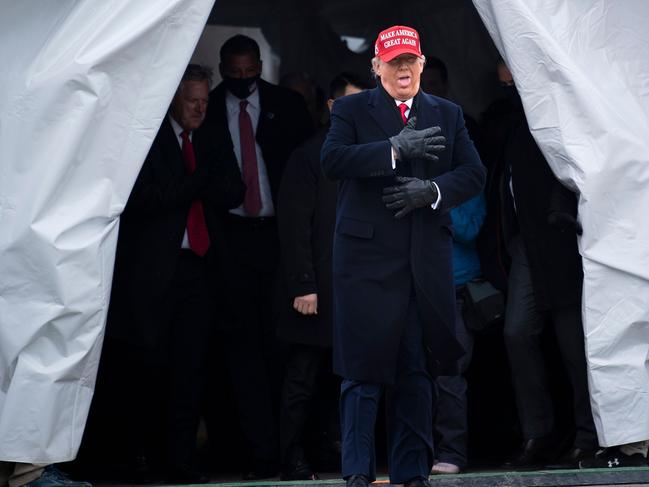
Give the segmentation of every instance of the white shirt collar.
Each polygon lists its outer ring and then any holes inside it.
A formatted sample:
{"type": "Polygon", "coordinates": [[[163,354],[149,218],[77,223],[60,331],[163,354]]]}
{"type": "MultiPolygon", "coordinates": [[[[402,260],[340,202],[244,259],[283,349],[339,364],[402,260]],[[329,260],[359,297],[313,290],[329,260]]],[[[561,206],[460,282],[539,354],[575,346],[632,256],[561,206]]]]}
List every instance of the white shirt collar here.
{"type": "Polygon", "coordinates": [[[409,111],[411,109],[414,98],[411,98],[407,100],[402,102],[403,101],[397,100],[395,99],[396,106],[398,107],[403,103],[405,103],[407,106],[409,111]]]}

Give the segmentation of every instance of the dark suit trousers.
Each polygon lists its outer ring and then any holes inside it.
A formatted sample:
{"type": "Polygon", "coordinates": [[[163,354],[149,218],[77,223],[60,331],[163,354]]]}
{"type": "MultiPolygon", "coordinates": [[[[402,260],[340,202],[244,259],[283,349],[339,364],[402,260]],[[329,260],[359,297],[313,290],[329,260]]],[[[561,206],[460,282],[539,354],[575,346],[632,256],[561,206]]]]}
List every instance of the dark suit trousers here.
{"type": "Polygon", "coordinates": [[[573,412],[576,431],[574,446],[584,449],[595,449],[598,444],[590,406],[587,378],[583,331],[580,308],[576,306],[554,310],[547,314],[539,313],[535,302],[530,269],[520,234],[511,241],[509,249],[512,259],[509,281],[504,333],[506,346],[511,366],[512,377],[522,431],[525,438],[537,438],[550,434],[554,427],[554,417],[546,369],[540,341],[541,334],[548,317],[553,325],[560,352],[573,390],[573,412]]]}
{"type": "Polygon", "coordinates": [[[151,443],[151,435],[157,441],[161,440],[160,436],[166,436],[166,463],[169,467],[192,463],[195,450],[201,391],[203,386],[207,340],[212,322],[212,312],[204,260],[188,250],[179,250],[180,254],[168,292],[160,298],[161,313],[159,347],[154,350],[123,345],[120,360],[129,362],[125,388],[130,394],[130,417],[128,421],[133,438],[132,455],[148,454],[159,449],[159,445],[151,443]],[[166,435],[159,435],[159,416],[164,417],[166,435]],[[158,415],[157,410],[166,405],[166,415],[158,415]]]}
{"type": "Polygon", "coordinates": [[[467,382],[463,375],[467,370],[471,360],[473,345],[473,336],[466,328],[462,314],[464,303],[463,296],[457,295],[456,334],[458,340],[466,351],[460,361],[458,369],[461,374],[450,376],[438,376],[435,381],[437,388],[437,399],[434,423],[435,457],[438,461],[454,464],[463,469],[467,466],[468,422],[467,382]]]}
{"type": "MultiPolygon", "coordinates": [[[[300,344],[292,344],[290,347],[282,390],[280,409],[280,456],[283,467],[289,467],[299,460],[304,460],[303,441],[305,426],[309,418],[309,414],[313,409],[313,400],[318,391],[318,381],[324,365],[328,360],[330,363],[331,349],[327,347],[318,347],[300,344]]],[[[335,417],[339,422],[338,413],[338,406],[334,401],[333,405],[327,401],[329,394],[325,394],[324,398],[327,430],[334,429],[328,427],[329,419],[335,417]]],[[[334,436],[338,436],[334,431],[334,436]]]]}
{"type": "Polygon", "coordinates": [[[248,444],[253,462],[277,462],[277,450],[276,419],[274,407],[281,385],[281,364],[279,350],[275,337],[274,301],[276,296],[276,270],[279,254],[279,247],[275,218],[243,218],[231,215],[227,224],[227,237],[230,250],[231,265],[234,273],[228,281],[230,305],[236,320],[234,328],[228,335],[226,351],[243,432],[248,444]]]}
{"type": "Polygon", "coordinates": [[[205,366],[208,338],[212,321],[212,310],[205,261],[188,250],[182,250],[173,279],[172,287],[167,296],[169,307],[169,323],[166,347],[168,355],[167,372],[170,383],[168,425],[169,429],[168,456],[171,462],[177,464],[189,464],[193,460],[199,416],[201,393],[204,381],[205,366]]]}
{"type": "Polygon", "coordinates": [[[376,477],[375,442],[375,425],[379,401],[385,389],[388,442],[388,458],[391,484],[402,483],[415,478],[427,478],[432,466],[433,439],[432,424],[434,386],[426,367],[426,359],[423,344],[423,331],[415,301],[411,300],[406,324],[400,346],[395,383],[391,386],[344,379],[341,388],[342,472],[344,479],[355,474],[363,474],[373,481],[376,477]]]}

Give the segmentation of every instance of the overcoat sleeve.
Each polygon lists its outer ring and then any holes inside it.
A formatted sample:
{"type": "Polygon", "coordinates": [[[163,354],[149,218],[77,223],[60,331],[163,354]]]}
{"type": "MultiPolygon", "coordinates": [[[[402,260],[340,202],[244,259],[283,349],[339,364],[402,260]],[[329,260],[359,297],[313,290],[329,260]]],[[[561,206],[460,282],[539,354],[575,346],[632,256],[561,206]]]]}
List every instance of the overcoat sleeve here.
{"type": "Polygon", "coordinates": [[[128,201],[126,209],[130,214],[144,217],[166,211],[175,211],[179,208],[188,207],[193,200],[201,199],[217,210],[237,207],[243,200],[245,189],[233,152],[224,141],[217,143],[206,140],[200,133],[195,132],[194,145],[197,156],[197,168],[191,175],[186,172],[175,140],[165,140],[169,135],[167,128],[163,125],[149,152],[136,181],[128,201]]]}
{"type": "MultiPolygon", "coordinates": [[[[317,292],[312,247],[312,227],[317,195],[317,175],[314,170],[313,163],[304,149],[300,147],[294,151],[287,164],[280,187],[278,207],[278,228],[282,254],[282,258],[288,291],[291,298],[317,292]]],[[[318,163],[314,169],[320,170],[318,163]]]]}
{"type": "Polygon", "coordinates": [[[175,172],[166,162],[171,158],[164,151],[159,139],[160,133],[152,146],[139,173],[124,211],[133,216],[144,217],[166,211],[174,211],[179,207],[188,206],[207,185],[204,171],[198,169],[191,175],[186,174],[183,170],[175,172]]]}
{"type": "Polygon", "coordinates": [[[368,143],[358,144],[356,140],[356,130],[354,124],[353,110],[354,106],[343,98],[338,100],[334,103],[331,115],[331,126],[321,152],[321,162],[324,173],[330,180],[337,180],[358,178],[381,177],[395,174],[395,170],[392,168],[391,145],[388,139],[368,143]]]}
{"type": "MultiPolygon", "coordinates": [[[[209,205],[217,212],[238,207],[244,200],[246,188],[229,141],[224,137],[215,142],[211,137],[209,141],[208,150],[202,162],[208,165],[208,169],[205,173],[208,181],[201,191],[200,198],[209,205]]],[[[214,131],[205,130],[200,135],[204,137],[211,133],[213,138],[214,131]]]]}
{"type": "Polygon", "coordinates": [[[483,189],[486,177],[486,169],[482,163],[473,143],[469,137],[468,132],[465,126],[463,114],[461,109],[458,105],[454,135],[453,152],[451,158],[451,169],[433,179],[438,186],[442,197],[441,205],[437,209],[442,210],[447,210],[455,207],[477,194],[483,189]]]}

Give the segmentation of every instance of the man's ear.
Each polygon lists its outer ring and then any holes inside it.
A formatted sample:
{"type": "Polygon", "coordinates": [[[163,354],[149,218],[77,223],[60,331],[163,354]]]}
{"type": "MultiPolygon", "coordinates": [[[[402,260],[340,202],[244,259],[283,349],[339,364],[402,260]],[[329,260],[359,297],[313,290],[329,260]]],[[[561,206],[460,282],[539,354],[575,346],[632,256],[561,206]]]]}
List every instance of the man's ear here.
{"type": "Polygon", "coordinates": [[[330,98],[330,99],[326,100],[328,101],[326,102],[330,113],[331,111],[335,100],[330,98]]]}

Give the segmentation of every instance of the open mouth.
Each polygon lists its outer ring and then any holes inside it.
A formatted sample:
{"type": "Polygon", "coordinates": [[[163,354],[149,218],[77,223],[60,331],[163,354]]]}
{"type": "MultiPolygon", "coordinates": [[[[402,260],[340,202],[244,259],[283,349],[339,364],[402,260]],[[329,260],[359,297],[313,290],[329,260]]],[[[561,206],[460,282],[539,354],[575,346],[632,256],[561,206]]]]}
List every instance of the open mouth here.
{"type": "Polygon", "coordinates": [[[407,87],[409,86],[411,81],[411,77],[407,75],[405,76],[399,76],[398,79],[398,85],[401,87],[407,87]]]}

